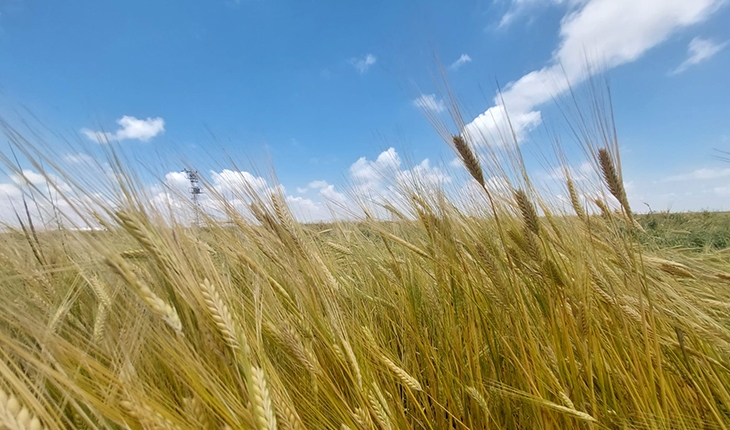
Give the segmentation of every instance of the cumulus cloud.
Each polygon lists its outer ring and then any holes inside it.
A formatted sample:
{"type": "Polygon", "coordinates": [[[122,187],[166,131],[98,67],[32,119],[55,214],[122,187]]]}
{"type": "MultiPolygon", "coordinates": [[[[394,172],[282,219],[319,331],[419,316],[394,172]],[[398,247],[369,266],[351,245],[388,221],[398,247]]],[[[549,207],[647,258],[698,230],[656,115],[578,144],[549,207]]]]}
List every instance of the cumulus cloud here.
{"type": "Polygon", "coordinates": [[[287,196],[286,201],[292,213],[297,220],[310,222],[331,220],[331,214],[328,208],[320,202],[316,202],[311,199],[298,196],[287,196]]]}
{"type": "Polygon", "coordinates": [[[426,158],[420,163],[410,168],[404,168],[400,157],[393,147],[382,152],[373,160],[362,157],[352,164],[349,170],[352,186],[349,192],[359,202],[381,203],[385,201],[392,203],[399,199],[399,193],[405,189],[437,190],[443,185],[451,182],[452,178],[438,166],[431,165],[430,160],[426,158]]]}
{"type": "Polygon", "coordinates": [[[440,169],[439,167],[431,166],[429,159],[424,159],[421,163],[410,169],[398,172],[396,179],[400,183],[407,186],[413,185],[424,186],[435,188],[447,183],[451,182],[452,178],[440,169]]]}
{"type": "Polygon", "coordinates": [[[450,70],[455,71],[462,67],[463,65],[472,61],[471,57],[470,56],[466,54],[462,54],[456,61],[452,63],[449,67],[450,70]]]}
{"type": "Polygon", "coordinates": [[[728,41],[720,43],[717,43],[709,39],[704,39],[697,37],[691,40],[688,46],[687,59],[676,68],[670,72],[671,75],[678,74],[686,70],[690,67],[701,63],[711,58],[724,49],[728,45],[728,41]]]}
{"type": "Polygon", "coordinates": [[[256,192],[264,191],[268,186],[266,179],[252,174],[246,171],[237,171],[225,169],[220,172],[211,171],[211,177],[214,188],[221,192],[243,192],[250,189],[256,192]]]}
{"type": "Polygon", "coordinates": [[[467,129],[476,143],[482,142],[496,131],[507,129],[505,110],[509,110],[509,117],[519,138],[541,123],[541,113],[536,108],[563,93],[572,85],[579,84],[601,70],[586,68],[586,58],[597,61],[608,69],[639,59],[645,52],[663,42],[679,30],[705,20],[723,4],[724,0],[586,0],[569,2],[570,7],[560,24],[560,44],[554,52],[550,63],[541,69],[533,71],[506,86],[503,92],[494,97],[494,105],[468,125],[467,129]]]}
{"type": "Polygon", "coordinates": [[[379,182],[386,174],[393,173],[401,166],[401,161],[399,156],[393,147],[392,147],[383,152],[373,161],[368,160],[366,157],[362,157],[352,164],[349,169],[351,177],[357,182],[366,183],[379,182]]]}
{"type": "Polygon", "coordinates": [[[29,214],[37,229],[43,229],[49,226],[56,227],[59,222],[66,224],[63,220],[69,220],[73,224],[78,226],[89,227],[84,220],[77,215],[71,205],[88,207],[94,203],[86,196],[80,196],[74,193],[70,185],[57,175],[52,173],[45,175],[31,169],[23,169],[22,171],[10,174],[5,182],[0,182],[0,227],[7,225],[17,226],[16,210],[22,218],[26,218],[23,199],[25,198],[28,205],[29,214]]]}
{"type": "Polygon", "coordinates": [[[161,117],[142,119],[126,115],[116,121],[120,127],[113,133],[101,131],[95,131],[85,128],[80,131],[90,139],[100,143],[106,143],[110,141],[135,140],[146,142],[165,131],[165,122],[161,117]]]}
{"type": "Polygon", "coordinates": [[[357,73],[363,74],[367,72],[372,65],[376,64],[377,59],[373,54],[368,54],[362,57],[355,57],[350,59],[350,64],[359,72],[357,73]]]}
{"type": "Polygon", "coordinates": [[[322,180],[316,180],[311,182],[304,187],[297,187],[297,192],[301,193],[302,194],[307,192],[311,190],[317,189],[318,190],[328,186],[329,185],[326,181],[322,180]]]}
{"type": "Polygon", "coordinates": [[[425,111],[429,111],[431,112],[438,113],[442,112],[446,110],[446,106],[443,100],[437,99],[435,94],[424,94],[413,100],[413,105],[425,111]]]}
{"type": "Polygon", "coordinates": [[[484,144],[489,143],[499,145],[510,135],[510,128],[513,130],[518,141],[522,141],[525,137],[526,133],[538,126],[542,121],[542,114],[538,111],[529,111],[525,112],[513,111],[509,113],[509,118],[506,108],[502,105],[495,105],[477,117],[471,122],[465,126],[464,132],[468,139],[478,144],[484,144]]]}

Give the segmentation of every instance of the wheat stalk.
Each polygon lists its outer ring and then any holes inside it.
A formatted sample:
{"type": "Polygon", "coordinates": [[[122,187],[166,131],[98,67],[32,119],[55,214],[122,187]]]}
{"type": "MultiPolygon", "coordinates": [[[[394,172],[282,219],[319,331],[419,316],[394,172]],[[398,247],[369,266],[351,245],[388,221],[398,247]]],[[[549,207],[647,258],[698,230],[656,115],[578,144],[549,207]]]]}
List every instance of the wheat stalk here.
{"type": "Polygon", "coordinates": [[[433,261],[433,257],[432,257],[424,251],[407,241],[387,232],[383,232],[382,234],[390,239],[412,251],[422,257],[433,261]]]}
{"type": "Polygon", "coordinates": [[[247,266],[255,273],[268,281],[269,284],[273,287],[275,291],[279,294],[287,301],[291,303],[292,301],[291,297],[288,292],[255,261],[243,252],[234,252],[237,258],[247,266]]]}

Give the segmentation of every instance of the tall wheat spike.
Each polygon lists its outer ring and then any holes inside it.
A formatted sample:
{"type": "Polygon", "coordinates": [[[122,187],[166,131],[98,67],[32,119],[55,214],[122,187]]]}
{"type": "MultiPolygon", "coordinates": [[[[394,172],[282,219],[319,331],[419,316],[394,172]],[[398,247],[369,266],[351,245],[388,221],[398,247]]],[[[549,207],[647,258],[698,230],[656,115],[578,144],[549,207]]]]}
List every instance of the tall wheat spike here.
{"type": "Polygon", "coordinates": [[[581,202],[579,194],[576,189],[573,181],[569,176],[567,179],[567,186],[572,207],[580,219],[586,219],[586,213],[584,208],[581,202]]]}
{"type": "Polygon", "coordinates": [[[165,322],[179,334],[182,334],[182,324],[175,309],[151,291],[148,285],[139,278],[128,263],[116,255],[111,255],[106,258],[107,265],[111,268],[131,286],[135,288],[137,292],[142,299],[154,313],[158,314],[165,322]]]}
{"type": "Polygon", "coordinates": [[[526,226],[532,232],[538,236],[540,232],[540,227],[539,218],[535,207],[529,199],[523,189],[517,189],[514,194],[518,207],[521,213],[526,226]]]}
{"type": "Polygon", "coordinates": [[[627,214],[631,217],[631,212],[622,180],[611,156],[606,148],[600,148],[598,151],[598,156],[599,162],[604,179],[611,193],[620,203],[627,214]]]}
{"type": "Polygon", "coordinates": [[[252,365],[251,371],[252,391],[251,395],[253,406],[253,412],[256,424],[259,430],[277,430],[277,426],[276,417],[267,385],[263,369],[252,365]]]}
{"type": "Polygon", "coordinates": [[[201,292],[207,309],[221,335],[226,342],[233,350],[237,350],[239,347],[238,337],[236,331],[236,325],[226,304],[222,299],[213,284],[206,278],[200,285],[201,292]]]}
{"type": "Polygon", "coordinates": [[[460,157],[465,167],[472,177],[483,187],[485,186],[485,181],[483,171],[480,164],[471,148],[463,137],[459,135],[454,135],[452,138],[453,145],[460,157]]]}

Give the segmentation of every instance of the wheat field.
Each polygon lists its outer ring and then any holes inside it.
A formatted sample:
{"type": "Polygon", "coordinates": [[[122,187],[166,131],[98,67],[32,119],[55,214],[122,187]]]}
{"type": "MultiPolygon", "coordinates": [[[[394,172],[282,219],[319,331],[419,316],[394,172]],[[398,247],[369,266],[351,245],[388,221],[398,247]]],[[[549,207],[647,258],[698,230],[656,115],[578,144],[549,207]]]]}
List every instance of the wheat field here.
{"type": "MultiPolygon", "coordinates": [[[[537,429],[728,429],[730,420],[730,260],[725,252],[684,253],[673,248],[645,248],[622,181],[617,139],[609,132],[581,143],[601,182],[586,190],[565,171],[566,205],[561,210],[529,180],[518,144],[484,152],[462,135],[446,137],[481,194],[457,203],[448,192],[415,182],[398,188],[398,201],[379,205],[387,218],[367,211],[363,217],[324,224],[298,223],[280,193],[261,194],[245,187],[239,191],[248,203],[245,214],[218,195],[225,217],[204,215],[199,226],[171,218],[145,200],[133,175],[113,156],[115,198],[102,202],[65,172],[72,191],[85,195],[94,204],[73,206],[77,215],[97,224],[99,229],[60,228],[41,231],[19,210],[19,225],[5,229],[0,254],[0,429],[537,429]],[[496,176],[503,179],[499,188],[489,185],[496,176]]],[[[53,161],[16,136],[18,149],[52,175],[53,161]]]]}

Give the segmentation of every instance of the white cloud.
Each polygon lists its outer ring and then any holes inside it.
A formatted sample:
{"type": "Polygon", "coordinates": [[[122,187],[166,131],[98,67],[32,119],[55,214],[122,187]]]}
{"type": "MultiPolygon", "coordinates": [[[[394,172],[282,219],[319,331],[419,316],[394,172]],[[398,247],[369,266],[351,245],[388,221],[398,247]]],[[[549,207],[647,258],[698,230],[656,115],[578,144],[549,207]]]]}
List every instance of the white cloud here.
{"type": "Polygon", "coordinates": [[[146,119],[139,119],[135,117],[126,115],[116,121],[120,128],[113,133],[100,131],[95,131],[84,128],[80,131],[90,139],[100,143],[106,143],[114,140],[118,141],[125,140],[140,140],[146,142],[165,131],[164,127],[165,123],[163,119],[159,117],[153,118],[149,117],[146,119]]]}
{"type": "MultiPolygon", "coordinates": [[[[29,215],[38,229],[57,226],[56,222],[61,219],[70,220],[74,225],[89,226],[72,209],[71,204],[80,207],[89,207],[94,204],[88,196],[77,195],[68,183],[64,182],[60,176],[50,172],[45,175],[30,169],[23,169],[22,171],[8,175],[9,181],[0,184],[0,229],[4,225],[12,225],[17,226],[16,209],[24,220],[26,216],[23,201],[24,197],[28,205],[29,215]]],[[[100,198],[96,194],[93,198],[100,198]]]]}
{"type": "Polygon", "coordinates": [[[319,190],[320,195],[326,199],[327,201],[339,204],[343,204],[347,202],[347,197],[342,193],[336,191],[334,185],[329,184],[319,190]]]}
{"type": "Polygon", "coordinates": [[[687,55],[687,59],[676,68],[670,72],[671,75],[680,73],[692,66],[708,60],[725,48],[729,42],[717,43],[709,39],[704,39],[696,37],[689,42],[687,55]]]}
{"type": "Polygon", "coordinates": [[[509,9],[502,17],[498,25],[498,28],[503,28],[507,27],[515,21],[519,17],[526,14],[533,9],[542,8],[549,6],[566,4],[572,6],[587,1],[585,0],[512,0],[509,9]]]}
{"type": "Polygon", "coordinates": [[[359,58],[353,58],[349,60],[350,64],[354,66],[357,71],[361,74],[366,73],[372,65],[376,64],[377,59],[373,54],[368,54],[364,56],[359,58]]]}
{"type": "Polygon", "coordinates": [[[69,154],[63,157],[64,161],[68,163],[75,164],[90,164],[94,162],[93,157],[82,153],[76,154],[69,154]]]}
{"type": "Polygon", "coordinates": [[[433,188],[439,187],[441,185],[451,182],[452,178],[446,174],[439,168],[430,165],[429,159],[424,159],[420,164],[415,166],[411,169],[398,172],[396,179],[401,184],[407,186],[415,185],[420,186],[427,186],[433,188]]]}
{"type": "Polygon", "coordinates": [[[327,182],[323,180],[317,180],[310,182],[308,185],[309,188],[316,189],[320,189],[328,186],[327,182]]]}
{"type": "Polygon", "coordinates": [[[21,191],[18,187],[13,184],[7,183],[0,183],[0,196],[5,197],[9,199],[13,199],[17,198],[21,196],[21,191]]]}
{"type": "Polygon", "coordinates": [[[678,30],[705,20],[726,1],[721,0],[586,0],[582,2],[568,2],[572,6],[561,22],[560,29],[561,42],[553,54],[550,64],[539,70],[534,71],[507,85],[502,93],[495,97],[493,106],[466,127],[474,138],[491,135],[496,130],[507,130],[504,112],[506,106],[518,139],[541,122],[541,114],[536,108],[563,93],[572,85],[577,85],[602,69],[586,67],[586,60],[596,61],[607,69],[637,60],[648,50],[663,42],[678,30]]]}
{"type": "Polygon", "coordinates": [[[165,184],[172,189],[176,191],[184,193],[188,193],[190,188],[190,182],[185,172],[168,172],[165,176],[165,184]]]}
{"type": "Polygon", "coordinates": [[[488,143],[497,145],[501,145],[504,140],[510,135],[510,124],[514,131],[518,141],[524,140],[526,134],[541,123],[542,117],[540,111],[530,111],[524,112],[516,111],[510,112],[509,117],[504,106],[497,105],[492,107],[465,126],[465,134],[469,140],[478,144],[484,144],[488,143]]]}
{"type": "Polygon", "coordinates": [[[378,182],[386,175],[394,172],[400,167],[401,163],[400,158],[394,148],[391,147],[379,155],[375,161],[368,160],[363,156],[350,166],[350,174],[352,178],[358,182],[378,182]]]}
{"type": "Polygon", "coordinates": [[[435,94],[423,94],[417,98],[413,101],[413,105],[417,107],[426,111],[430,111],[436,113],[442,112],[447,109],[444,101],[436,98],[435,94]]]}
{"type": "Polygon", "coordinates": [[[252,190],[256,192],[264,191],[268,186],[266,179],[254,175],[245,171],[236,171],[225,169],[220,172],[211,171],[212,186],[220,192],[236,192],[245,194],[246,190],[252,190]]]}
{"type": "Polygon", "coordinates": [[[462,67],[465,64],[472,61],[471,57],[470,56],[466,54],[462,54],[456,61],[452,63],[449,67],[450,70],[455,71],[462,67]]]}
{"type": "Polygon", "coordinates": [[[42,175],[33,171],[24,169],[21,174],[17,173],[10,175],[11,180],[16,184],[23,185],[29,183],[33,185],[41,185],[46,183],[46,178],[42,175]]]}
{"type": "Polygon", "coordinates": [[[703,180],[730,177],[730,168],[718,169],[720,168],[700,168],[689,173],[666,177],[659,182],[673,182],[682,181],[703,180]]]}
{"type": "Polygon", "coordinates": [[[301,221],[311,222],[316,221],[322,221],[331,220],[331,215],[328,207],[320,202],[316,202],[311,199],[301,197],[287,196],[286,201],[295,218],[301,221]]]}

